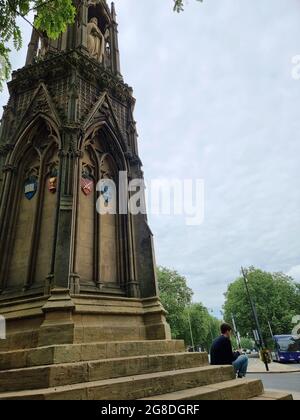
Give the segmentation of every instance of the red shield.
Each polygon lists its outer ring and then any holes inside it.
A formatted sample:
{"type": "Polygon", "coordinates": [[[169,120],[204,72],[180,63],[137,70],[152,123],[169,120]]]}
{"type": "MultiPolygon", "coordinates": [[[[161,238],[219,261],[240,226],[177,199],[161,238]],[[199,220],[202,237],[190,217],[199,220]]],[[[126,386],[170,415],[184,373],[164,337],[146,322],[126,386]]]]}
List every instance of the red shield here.
{"type": "Polygon", "coordinates": [[[53,177],[49,178],[48,184],[48,188],[50,192],[54,194],[55,192],[56,194],[57,186],[57,177],[53,177]]]}
{"type": "Polygon", "coordinates": [[[93,180],[89,178],[83,178],[82,176],[81,181],[81,189],[83,193],[87,196],[91,194],[93,192],[93,188],[94,184],[93,180]]]}

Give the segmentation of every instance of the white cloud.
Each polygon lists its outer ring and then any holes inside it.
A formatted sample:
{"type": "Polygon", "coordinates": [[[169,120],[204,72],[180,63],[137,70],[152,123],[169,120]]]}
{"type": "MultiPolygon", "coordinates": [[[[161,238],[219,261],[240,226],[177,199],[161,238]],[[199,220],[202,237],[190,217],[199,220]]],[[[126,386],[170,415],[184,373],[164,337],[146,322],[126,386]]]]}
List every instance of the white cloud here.
{"type": "Polygon", "coordinates": [[[300,282],[300,265],[296,265],[298,266],[293,266],[287,273],[287,275],[291,276],[293,278],[297,281],[300,282]]]}

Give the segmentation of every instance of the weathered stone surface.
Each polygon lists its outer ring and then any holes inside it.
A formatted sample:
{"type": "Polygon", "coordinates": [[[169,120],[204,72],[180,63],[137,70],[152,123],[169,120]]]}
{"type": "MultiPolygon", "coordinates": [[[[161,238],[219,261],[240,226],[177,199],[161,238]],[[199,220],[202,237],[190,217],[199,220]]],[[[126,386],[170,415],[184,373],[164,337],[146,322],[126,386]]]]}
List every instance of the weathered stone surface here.
{"type": "MultiPolygon", "coordinates": [[[[0,372],[0,392],[23,390],[26,383],[26,389],[33,389],[46,388],[93,381],[143,374],[191,368],[196,368],[207,365],[207,355],[198,353],[179,353],[173,354],[144,356],[120,358],[99,360],[95,361],[57,364],[49,366],[7,370],[0,372]]],[[[207,375],[205,371],[202,375],[207,375]]]]}
{"type": "Polygon", "coordinates": [[[293,400],[293,398],[292,394],[284,393],[286,392],[270,391],[265,391],[259,396],[255,396],[257,397],[250,398],[250,400],[255,401],[265,401],[284,400],[289,401],[293,400]]]}
{"type": "Polygon", "coordinates": [[[37,332],[33,331],[26,331],[22,332],[10,333],[8,334],[6,340],[0,340],[0,352],[20,349],[33,348],[38,345],[37,344],[38,340],[38,336],[37,332]]]}
{"type": "Polygon", "coordinates": [[[206,386],[189,389],[161,395],[158,395],[145,399],[150,400],[166,401],[171,400],[246,400],[250,398],[255,397],[263,392],[263,387],[261,381],[257,380],[245,380],[247,379],[238,381],[236,380],[213,384],[206,386]]]}
{"type": "MultiPolygon", "coordinates": [[[[0,354],[0,371],[4,370],[47,365],[107,359],[126,357],[129,355],[132,357],[137,356],[173,353],[181,353],[185,351],[184,344],[181,340],[164,340],[160,341],[118,342],[97,343],[66,345],[61,345],[1,353],[0,354]]],[[[204,359],[207,356],[203,355],[204,359]]]]}
{"type": "Polygon", "coordinates": [[[291,396],[281,393],[264,393],[261,381],[255,380],[236,380],[232,366],[209,366],[206,353],[185,353],[183,341],[173,341],[161,340],[159,341],[115,342],[60,345],[2,353],[0,355],[0,367],[5,370],[0,371],[0,399],[73,400],[127,400],[138,399],[171,400],[234,400],[260,399],[265,400],[291,399],[291,396]],[[6,369],[14,365],[16,369],[6,369]],[[21,368],[25,364],[28,368],[21,368]]]}
{"type": "Polygon", "coordinates": [[[233,371],[231,367],[213,367],[207,366],[205,367],[195,368],[133,376],[78,384],[33,391],[26,391],[0,394],[0,399],[12,399],[25,398],[29,399],[33,398],[54,399],[77,399],[78,397],[93,400],[128,400],[148,397],[164,393],[207,385],[232,379],[234,375],[233,371]]]}
{"type": "Polygon", "coordinates": [[[132,299],[116,296],[88,295],[73,296],[67,299],[63,291],[61,300],[57,295],[45,301],[44,297],[34,299],[30,298],[15,302],[0,302],[0,314],[7,319],[7,340],[0,340],[0,352],[48,346],[56,344],[91,343],[100,342],[110,342],[115,340],[122,341],[169,340],[168,327],[164,320],[163,310],[158,298],[144,299],[132,299]],[[147,325],[150,316],[157,324],[147,325]],[[156,330],[153,334],[148,332],[152,329],[156,330]]]}

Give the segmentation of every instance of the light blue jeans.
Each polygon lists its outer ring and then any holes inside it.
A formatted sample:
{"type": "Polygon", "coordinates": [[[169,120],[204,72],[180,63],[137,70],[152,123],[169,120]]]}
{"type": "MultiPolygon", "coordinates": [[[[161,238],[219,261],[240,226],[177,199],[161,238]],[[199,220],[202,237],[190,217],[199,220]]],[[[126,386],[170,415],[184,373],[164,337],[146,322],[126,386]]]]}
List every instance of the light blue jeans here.
{"type": "Polygon", "coordinates": [[[233,366],[238,377],[245,377],[247,373],[248,363],[248,357],[245,355],[241,355],[233,362],[233,366]]]}

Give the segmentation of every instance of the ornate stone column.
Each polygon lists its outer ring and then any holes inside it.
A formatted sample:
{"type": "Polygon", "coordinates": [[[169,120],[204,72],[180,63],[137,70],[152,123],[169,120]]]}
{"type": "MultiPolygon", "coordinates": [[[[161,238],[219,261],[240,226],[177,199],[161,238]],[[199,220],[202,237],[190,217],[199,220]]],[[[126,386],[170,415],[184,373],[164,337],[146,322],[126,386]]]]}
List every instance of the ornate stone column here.
{"type": "Polygon", "coordinates": [[[59,205],[56,230],[56,238],[54,262],[54,269],[53,286],[56,288],[64,288],[69,289],[71,286],[71,270],[73,255],[73,245],[72,245],[74,230],[74,221],[76,216],[75,195],[77,187],[77,181],[76,176],[79,157],[72,144],[79,134],[77,129],[73,129],[65,128],[63,134],[63,140],[66,145],[66,149],[59,151],[60,163],[60,182],[58,194],[59,194],[59,205]]]}
{"type": "Polygon", "coordinates": [[[87,53],[87,35],[88,13],[88,0],[84,0],[77,19],[78,19],[77,27],[76,42],[76,48],[80,48],[82,51],[87,53]]]}
{"type": "Polygon", "coordinates": [[[122,79],[120,64],[120,56],[118,42],[118,23],[117,25],[115,6],[113,2],[112,4],[111,13],[112,21],[110,29],[111,41],[111,45],[112,65],[112,69],[116,76],[122,79]]]}
{"type": "Polygon", "coordinates": [[[30,65],[33,64],[34,60],[34,59],[37,55],[39,40],[39,35],[37,31],[33,28],[30,42],[28,45],[27,55],[26,60],[26,65],[30,65]]]}

